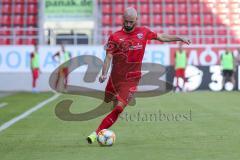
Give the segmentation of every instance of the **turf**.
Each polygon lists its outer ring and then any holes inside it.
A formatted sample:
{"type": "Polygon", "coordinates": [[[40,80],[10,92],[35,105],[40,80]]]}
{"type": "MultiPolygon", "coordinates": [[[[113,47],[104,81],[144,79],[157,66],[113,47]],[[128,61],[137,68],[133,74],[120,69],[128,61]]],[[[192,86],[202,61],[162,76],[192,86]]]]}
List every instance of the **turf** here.
{"type": "MultiPolygon", "coordinates": [[[[182,93],[178,94],[170,93],[159,97],[145,98],[137,98],[137,106],[128,107],[119,119],[115,126],[111,128],[117,135],[116,143],[111,147],[100,147],[98,144],[88,145],[85,140],[86,136],[96,128],[103,116],[92,120],[81,122],[68,122],[58,119],[55,115],[54,110],[56,105],[60,100],[68,98],[74,100],[71,111],[75,113],[89,110],[100,103],[100,100],[85,97],[62,95],[60,98],[22,120],[0,133],[0,152],[1,160],[23,160],[30,159],[53,160],[77,159],[96,160],[110,159],[113,160],[132,159],[139,160],[146,159],[153,160],[157,159],[172,160],[180,159],[189,160],[224,160],[229,159],[234,160],[238,160],[240,156],[239,147],[240,149],[240,132],[239,123],[240,121],[239,92],[196,92],[192,93],[182,93]]],[[[37,96],[40,102],[52,94],[41,94],[35,95],[23,93],[4,98],[11,99],[11,106],[15,109],[17,113],[23,112],[23,108],[18,105],[29,107],[28,103],[34,104],[37,96]],[[31,102],[24,102],[23,97],[31,102]]],[[[6,107],[3,115],[0,108],[0,116],[12,117],[16,116],[7,111],[11,107],[6,107]]]]}
{"type": "Polygon", "coordinates": [[[0,125],[1,125],[27,110],[28,109],[36,105],[40,102],[54,94],[52,93],[47,93],[35,94],[24,92],[21,93],[16,93],[10,96],[8,96],[0,98],[0,104],[3,103],[7,103],[7,106],[2,108],[0,108],[0,125]]]}

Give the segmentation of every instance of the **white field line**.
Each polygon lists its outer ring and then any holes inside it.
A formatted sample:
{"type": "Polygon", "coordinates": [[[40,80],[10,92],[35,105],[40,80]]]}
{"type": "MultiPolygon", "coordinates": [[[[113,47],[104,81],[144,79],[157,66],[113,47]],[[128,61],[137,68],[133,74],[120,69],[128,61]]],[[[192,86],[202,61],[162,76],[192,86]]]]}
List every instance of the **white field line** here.
{"type": "Polygon", "coordinates": [[[8,103],[1,103],[0,106],[0,108],[2,108],[8,105],[8,103]]]}
{"type": "Polygon", "coordinates": [[[41,102],[35,106],[25,112],[18,116],[14,118],[0,126],[0,132],[8,128],[17,122],[25,118],[34,112],[38,110],[47,104],[53,101],[59,97],[60,95],[61,94],[56,94],[54,95],[48,99],[45,100],[41,102]]]}

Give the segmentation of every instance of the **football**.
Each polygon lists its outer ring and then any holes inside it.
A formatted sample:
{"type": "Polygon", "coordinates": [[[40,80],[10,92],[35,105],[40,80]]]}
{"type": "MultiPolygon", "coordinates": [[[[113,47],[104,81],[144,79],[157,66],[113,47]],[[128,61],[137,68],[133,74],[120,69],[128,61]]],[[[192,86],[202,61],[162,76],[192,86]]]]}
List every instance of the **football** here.
{"type": "Polygon", "coordinates": [[[101,130],[98,134],[97,140],[100,145],[103,146],[112,146],[114,144],[116,137],[115,133],[113,131],[106,129],[102,129],[104,130],[101,130]]]}

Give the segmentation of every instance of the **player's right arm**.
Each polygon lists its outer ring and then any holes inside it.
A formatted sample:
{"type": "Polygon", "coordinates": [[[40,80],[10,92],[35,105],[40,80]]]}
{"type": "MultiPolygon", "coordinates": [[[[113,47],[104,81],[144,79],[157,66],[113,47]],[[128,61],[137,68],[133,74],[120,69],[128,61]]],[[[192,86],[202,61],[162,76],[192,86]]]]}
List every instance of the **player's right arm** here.
{"type": "Polygon", "coordinates": [[[107,52],[103,65],[102,69],[102,73],[100,77],[99,78],[99,82],[102,83],[107,79],[107,75],[110,65],[113,55],[107,52]]]}
{"type": "Polygon", "coordinates": [[[60,52],[56,52],[52,57],[52,59],[56,62],[57,62],[56,57],[60,55],[60,52]]]}

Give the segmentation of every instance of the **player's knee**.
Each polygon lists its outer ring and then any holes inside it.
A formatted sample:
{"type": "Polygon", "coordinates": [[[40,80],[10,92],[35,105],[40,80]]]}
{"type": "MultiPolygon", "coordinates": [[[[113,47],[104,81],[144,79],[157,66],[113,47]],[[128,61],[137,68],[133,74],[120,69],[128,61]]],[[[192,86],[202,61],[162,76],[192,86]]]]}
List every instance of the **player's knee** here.
{"type": "Polygon", "coordinates": [[[115,109],[118,114],[122,113],[124,109],[124,107],[120,106],[116,106],[115,109]]]}

